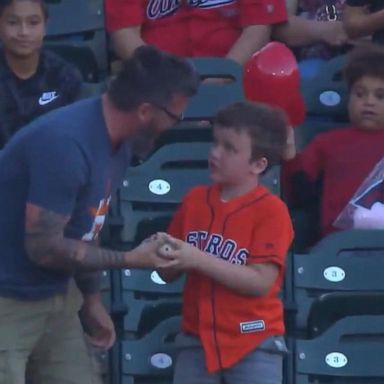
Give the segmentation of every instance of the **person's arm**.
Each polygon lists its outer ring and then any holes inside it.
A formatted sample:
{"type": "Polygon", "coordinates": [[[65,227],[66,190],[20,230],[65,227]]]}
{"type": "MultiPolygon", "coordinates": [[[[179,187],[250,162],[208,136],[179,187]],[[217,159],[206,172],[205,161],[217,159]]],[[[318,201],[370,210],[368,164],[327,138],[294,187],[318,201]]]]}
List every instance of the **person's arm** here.
{"type": "Polygon", "coordinates": [[[296,145],[294,128],[292,126],[288,126],[287,129],[287,139],[286,146],[284,150],[282,155],[282,159],[285,161],[291,160],[295,158],[297,153],[296,145]]]}
{"type": "Polygon", "coordinates": [[[115,31],[110,34],[113,47],[115,54],[121,59],[126,59],[130,57],[133,53],[135,49],[146,44],[141,37],[141,26],[133,26],[120,29],[115,31]]]}
{"type": "Polygon", "coordinates": [[[268,43],[270,39],[271,29],[270,25],[251,25],[244,28],[241,35],[235,43],[231,48],[227,54],[226,57],[233,60],[238,63],[242,65],[257,51],[263,47],[264,45],[268,43]]]}
{"type": "Polygon", "coordinates": [[[245,265],[234,264],[198,249],[195,245],[170,237],[167,241],[170,247],[166,250],[162,248],[158,251],[164,256],[171,257],[179,269],[186,272],[195,271],[205,275],[239,294],[257,296],[264,295],[271,289],[284,264],[284,260],[293,236],[292,226],[287,207],[278,199],[271,197],[263,210],[248,213],[255,221],[248,224],[252,226],[252,237],[247,248],[248,255],[245,265]]]}
{"type": "Polygon", "coordinates": [[[77,286],[80,291],[83,295],[91,295],[95,293],[100,293],[100,288],[102,277],[102,272],[98,271],[86,272],[83,271],[75,273],[74,278],[77,286]]]}
{"type": "Polygon", "coordinates": [[[370,13],[367,6],[350,6],[346,5],[343,12],[343,20],[345,29],[347,33],[350,38],[355,38],[367,36],[371,35],[375,32],[381,29],[384,29],[384,9],[376,12],[370,13]]]}
{"type": "Polygon", "coordinates": [[[141,26],[145,20],[144,16],[145,12],[146,2],[141,0],[105,0],[105,10],[106,30],[110,35],[113,48],[116,55],[121,59],[125,59],[131,56],[133,52],[136,48],[145,44],[141,36],[141,26]]]}
{"type": "Polygon", "coordinates": [[[273,38],[285,43],[289,46],[298,47],[321,42],[329,44],[334,46],[338,46],[346,43],[348,39],[342,21],[325,21],[309,20],[299,16],[291,15],[286,23],[275,25],[273,29],[273,38]]]}
{"type": "MultiPolygon", "coordinates": [[[[272,286],[278,275],[279,271],[279,267],[272,263],[262,263],[247,265],[239,265],[230,263],[222,259],[206,253],[191,245],[180,240],[170,237],[168,242],[172,249],[170,252],[159,251],[164,256],[168,256],[175,260],[174,262],[177,266],[178,271],[195,271],[203,274],[209,277],[237,293],[245,295],[258,296],[265,295],[272,286]]],[[[161,273],[167,272],[167,268],[160,268],[161,273]]],[[[170,274],[175,273],[171,270],[170,274]]]]}
{"type": "Polygon", "coordinates": [[[153,268],[161,265],[164,260],[157,256],[157,250],[163,243],[161,236],[150,242],[143,243],[131,251],[123,252],[101,248],[90,245],[83,241],[70,239],[64,237],[64,229],[69,220],[69,216],[61,215],[31,203],[27,203],[26,212],[25,244],[28,256],[34,263],[47,268],[57,269],[76,272],[81,271],[94,271],[106,269],[125,268],[153,268]]]}

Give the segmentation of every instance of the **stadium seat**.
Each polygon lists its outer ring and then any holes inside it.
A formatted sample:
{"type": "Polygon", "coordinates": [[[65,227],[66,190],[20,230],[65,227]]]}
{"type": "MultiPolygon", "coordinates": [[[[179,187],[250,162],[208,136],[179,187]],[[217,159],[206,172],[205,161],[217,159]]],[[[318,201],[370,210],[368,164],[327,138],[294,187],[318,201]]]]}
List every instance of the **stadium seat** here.
{"type": "Polygon", "coordinates": [[[345,55],[340,55],[328,61],[325,61],[314,78],[301,81],[301,89],[306,106],[308,116],[314,116],[323,118],[325,120],[344,121],[348,121],[346,105],[347,105],[347,87],[342,78],[342,71],[345,61],[345,55]]]}
{"type": "Polygon", "coordinates": [[[86,46],[79,46],[68,43],[55,43],[47,42],[44,47],[60,56],[67,61],[75,65],[80,71],[85,82],[95,82],[99,81],[99,70],[96,58],[95,58],[94,54],[90,48],[86,46]]]}
{"type": "Polygon", "coordinates": [[[83,75],[84,81],[91,82],[96,82],[100,80],[104,80],[107,76],[109,67],[107,53],[105,30],[101,29],[82,33],[74,35],[52,36],[48,36],[45,38],[44,45],[47,49],[51,49],[68,61],[71,62],[77,66],[83,75]]]}
{"type": "Polygon", "coordinates": [[[161,146],[181,142],[187,143],[196,142],[212,142],[213,136],[212,128],[211,124],[201,125],[195,122],[185,121],[168,130],[164,131],[156,140],[154,146],[153,152],[156,152],[161,146]]]}
{"type": "MultiPolygon", "coordinates": [[[[367,293],[384,292],[384,282],[381,271],[384,267],[384,238],[381,231],[377,230],[367,231],[349,230],[331,234],[325,238],[308,254],[294,254],[293,259],[293,289],[294,301],[297,309],[294,332],[305,337],[308,335],[308,323],[311,308],[317,300],[326,300],[321,298],[323,294],[334,292],[357,293],[362,292],[367,293]],[[373,250],[374,254],[370,254],[373,250]]],[[[334,309],[334,302],[327,298],[330,308],[329,310],[334,309]]]]}
{"type": "Polygon", "coordinates": [[[100,285],[101,290],[102,300],[108,311],[111,307],[111,280],[110,271],[103,271],[102,274],[101,283],[101,287],[100,285]]]}
{"type": "Polygon", "coordinates": [[[304,123],[299,126],[295,128],[295,138],[296,146],[299,151],[303,150],[318,134],[323,133],[340,128],[348,127],[348,122],[323,121],[315,118],[308,117],[304,123]]]}
{"type": "Polygon", "coordinates": [[[180,329],[180,317],[176,316],[159,323],[151,332],[141,339],[133,340],[126,340],[121,342],[121,363],[123,379],[122,383],[126,384],[139,382],[158,383],[158,380],[169,380],[171,383],[176,352],[175,337],[180,329]],[[134,381],[136,377],[138,381],[134,381]]]}
{"type": "Polygon", "coordinates": [[[106,83],[104,82],[95,83],[83,82],[82,85],[80,95],[80,99],[87,98],[96,96],[100,96],[106,89],[106,83]]]}
{"type": "Polygon", "coordinates": [[[188,190],[196,185],[209,183],[207,160],[210,143],[176,143],[163,146],[141,165],[128,168],[123,183],[119,190],[118,205],[120,212],[114,217],[110,216],[110,229],[114,244],[122,243],[126,246],[136,244],[143,240],[142,235],[138,237],[140,225],[144,220],[150,227],[152,220],[162,218],[162,220],[155,221],[166,224],[188,190]]]}
{"type": "Polygon", "coordinates": [[[296,340],[295,363],[295,384],[308,384],[312,383],[321,384],[380,384],[384,382],[384,366],[382,362],[382,355],[384,348],[384,316],[351,316],[339,320],[320,336],[310,340],[296,340]]]}
{"type": "MultiPolygon", "coordinates": [[[[201,79],[204,80],[208,78],[212,78],[227,79],[237,86],[242,87],[242,66],[232,60],[221,57],[195,57],[190,59],[190,60],[200,75],[201,79]]],[[[241,94],[240,89],[239,88],[237,92],[241,94]]]]}
{"type": "Polygon", "coordinates": [[[144,334],[150,330],[159,320],[180,314],[181,310],[181,296],[184,284],[184,275],[174,281],[169,283],[165,283],[156,271],[151,271],[135,269],[126,269],[121,272],[121,297],[122,305],[126,307],[126,312],[123,322],[123,332],[125,336],[133,333],[137,337],[144,334]]]}
{"type": "Polygon", "coordinates": [[[90,31],[104,28],[104,9],[103,0],[84,0],[80,1],[76,0],[44,0],[48,6],[49,16],[47,26],[47,36],[53,36],[73,34],[81,32],[90,31]]]}
{"type": "Polygon", "coordinates": [[[369,291],[353,292],[349,291],[337,292],[333,292],[322,294],[316,299],[311,306],[308,318],[308,335],[310,339],[321,334],[326,330],[334,323],[340,319],[348,316],[365,315],[384,315],[384,290],[380,291],[369,291]]]}
{"type": "Polygon", "coordinates": [[[47,32],[45,38],[45,45],[48,46],[67,60],[77,65],[81,71],[84,77],[84,81],[91,82],[96,82],[102,79],[106,78],[109,67],[107,53],[106,33],[104,27],[104,0],[45,0],[48,6],[49,16],[47,26],[47,32]]]}
{"type": "Polygon", "coordinates": [[[225,58],[207,57],[195,58],[190,59],[193,64],[196,68],[200,75],[202,80],[209,79],[226,79],[227,82],[223,84],[219,83],[213,83],[203,82],[199,88],[197,95],[192,97],[185,112],[185,119],[190,120],[210,120],[216,114],[217,110],[234,102],[244,100],[244,95],[242,85],[242,67],[233,61],[225,58]]]}

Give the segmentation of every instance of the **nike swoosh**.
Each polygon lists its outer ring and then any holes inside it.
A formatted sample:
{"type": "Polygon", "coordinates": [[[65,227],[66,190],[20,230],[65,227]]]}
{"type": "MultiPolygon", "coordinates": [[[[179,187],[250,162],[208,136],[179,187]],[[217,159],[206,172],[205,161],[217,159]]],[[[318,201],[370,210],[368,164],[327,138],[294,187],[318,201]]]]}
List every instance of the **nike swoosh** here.
{"type": "Polygon", "coordinates": [[[60,96],[58,95],[53,97],[49,99],[47,99],[45,100],[40,97],[38,102],[40,103],[38,104],[42,106],[47,104],[53,101],[60,96]]]}

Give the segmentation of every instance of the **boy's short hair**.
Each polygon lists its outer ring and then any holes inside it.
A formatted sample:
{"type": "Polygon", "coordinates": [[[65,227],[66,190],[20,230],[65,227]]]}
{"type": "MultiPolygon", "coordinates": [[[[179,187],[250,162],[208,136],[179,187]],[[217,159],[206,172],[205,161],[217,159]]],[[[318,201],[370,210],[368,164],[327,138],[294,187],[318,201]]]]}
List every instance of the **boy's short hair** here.
{"type": "Polygon", "coordinates": [[[361,77],[366,76],[378,77],[384,80],[384,48],[376,44],[368,44],[368,45],[355,48],[348,55],[346,66],[345,66],[343,75],[349,89],[351,89],[353,86],[361,77]]]}
{"type": "Polygon", "coordinates": [[[217,114],[214,120],[214,127],[220,129],[233,129],[238,132],[244,131],[248,133],[251,139],[252,151],[250,160],[256,160],[265,157],[268,161],[268,168],[279,163],[287,141],[287,120],[284,112],[280,109],[261,103],[246,101],[237,102],[220,110],[217,114]]]}
{"type": "MultiPolygon", "coordinates": [[[[48,17],[48,6],[46,5],[44,0],[28,0],[31,1],[39,3],[42,9],[44,17],[46,20],[48,17]]],[[[0,17],[6,7],[10,6],[15,0],[0,0],[0,17]]]]}

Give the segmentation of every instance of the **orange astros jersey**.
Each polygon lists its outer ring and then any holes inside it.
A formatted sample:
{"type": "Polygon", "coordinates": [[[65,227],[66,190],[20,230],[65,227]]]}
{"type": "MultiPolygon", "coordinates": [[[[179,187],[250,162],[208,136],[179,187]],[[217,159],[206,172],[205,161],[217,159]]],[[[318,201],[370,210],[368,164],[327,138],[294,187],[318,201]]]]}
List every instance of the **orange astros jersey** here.
{"type": "Polygon", "coordinates": [[[188,273],[183,297],[183,314],[182,327],[185,332],[193,334],[200,338],[205,352],[207,368],[211,372],[232,366],[269,336],[284,335],[283,309],[279,294],[283,280],[285,257],[293,237],[293,230],[287,207],[278,197],[272,194],[264,186],[259,186],[244,196],[225,202],[220,201],[220,186],[198,186],[188,193],[169,226],[169,233],[197,247],[214,257],[219,257],[231,263],[243,265],[259,263],[273,263],[279,266],[279,275],[270,291],[263,297],[244,296],[234,292],[204,275],[194,272],[188,273]]]}

